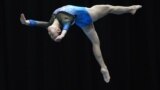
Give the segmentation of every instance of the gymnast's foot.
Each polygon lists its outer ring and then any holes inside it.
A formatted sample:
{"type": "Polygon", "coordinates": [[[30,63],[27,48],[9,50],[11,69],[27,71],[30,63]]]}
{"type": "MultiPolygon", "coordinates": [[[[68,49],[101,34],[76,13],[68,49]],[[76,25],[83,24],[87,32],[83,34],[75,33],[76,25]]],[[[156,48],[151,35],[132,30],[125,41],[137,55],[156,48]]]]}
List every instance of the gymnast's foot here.
{"type": "Polygon", "coordinates": [[[130,5],[131,11],[130,13],[133,15],[135,14],[138,9],[142,8],[142,6],[140,5],[132,5],[131,7],[130,5]]]}
{"type": "Polygon", "coordinates": [[[110,79],[110,77],[109,72],[107,68],[101,68],[101,72],[103,76],[105,82],[108,83],[109,83],[110,79]]]}

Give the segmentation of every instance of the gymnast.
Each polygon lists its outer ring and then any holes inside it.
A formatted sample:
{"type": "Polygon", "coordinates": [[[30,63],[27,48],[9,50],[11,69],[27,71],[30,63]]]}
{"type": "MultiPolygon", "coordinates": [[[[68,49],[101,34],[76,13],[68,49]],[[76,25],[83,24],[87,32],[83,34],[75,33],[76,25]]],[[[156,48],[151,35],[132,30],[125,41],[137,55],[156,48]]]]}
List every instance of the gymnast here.
{"type": "Polygon", "coordinates": [[[102,54],[100,48],[100,41],[96,31],[93,23],[108,14],[115,14],[119,15],[120,14],[129,13],[133,15],[137,12],[136,11],[142,7],[141,5],[122,6],[115,6],[107,4],[104,4],[100,5],[95,5],[91,7],[85,7],[70,5],[66,5],[59,8],[54,11],[49,21],[49,22],[33,20],[34,19],[26,19],[25,15],[22,13],[20,16],[20,20],[22,24],[33,27],[36,26],[42,27],[47,29],[50,36],[55,42],[60,42],[65,36],[71,26],[75,24],[80,27],[87,37],[88,37],[92,44],[93,53],[97,61],[101,68],[100,70],[103,76],[105,82],[107,83],[109,82],[111,77],[110,76],[109,71],[103,59],[102,54]]]}

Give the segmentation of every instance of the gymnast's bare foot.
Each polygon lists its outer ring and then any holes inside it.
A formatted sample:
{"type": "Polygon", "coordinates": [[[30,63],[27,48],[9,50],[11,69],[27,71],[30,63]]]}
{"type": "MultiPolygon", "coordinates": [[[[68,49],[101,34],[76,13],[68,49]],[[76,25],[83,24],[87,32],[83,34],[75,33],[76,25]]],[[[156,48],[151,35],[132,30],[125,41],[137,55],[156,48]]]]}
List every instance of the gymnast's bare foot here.
{"type": "Polygon", "coordinates": [[[130,13],[133,15],[135,14],[138,9],[142,8],[142,6],[140,5],[132,5],[131,7],[130,5],[131,11],[130,13]]]}
{"type": "Polygon", "coordinates": [[[109,83],[110,79],[110,77],[109,72],[107,68],[101,68],[101,72],[103,76],[105,82],[108,83],[109,83]]]}

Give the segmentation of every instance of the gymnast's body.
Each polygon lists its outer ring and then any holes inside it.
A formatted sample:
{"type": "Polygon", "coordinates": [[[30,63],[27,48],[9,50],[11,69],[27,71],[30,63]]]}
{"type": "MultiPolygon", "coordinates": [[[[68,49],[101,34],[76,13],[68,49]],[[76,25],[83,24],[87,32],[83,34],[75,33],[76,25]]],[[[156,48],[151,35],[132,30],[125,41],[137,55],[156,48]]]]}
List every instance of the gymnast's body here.
{"type": "Polygon", "coordinates": [[[84,33],[88,38],[91,42],[93,51],[93,53],[97,61],[101,68],[100,69],[101,72],[103,76],[105,82],[107,83],[109,82],[111,77],[110,76],[109,71],[106,64],[105,64],[100,48],[100,41],[96,31],[93,23],[108,14],[118,14],[116,15],[127,13],[131,13],[133,16],[136,12],[136,11],[142,7],[141,5],[122,6],[115,6],[107,4],[104,4],[100,5],[95,5],[91,7],[84,7],[72,5],[66,5],[59,8],[54,11],[49,21],[48,22],[35,20],[31,19],[26,19],[24,14],[22,13],[20,17],[20,20],[22,24],[33,27],[34,26],[43,27],[48,30],[48,33],[52,39],[56,42],[59,42],[64,38],[68,31],[71,26],[75,24],[81,28],[84,33]]]}

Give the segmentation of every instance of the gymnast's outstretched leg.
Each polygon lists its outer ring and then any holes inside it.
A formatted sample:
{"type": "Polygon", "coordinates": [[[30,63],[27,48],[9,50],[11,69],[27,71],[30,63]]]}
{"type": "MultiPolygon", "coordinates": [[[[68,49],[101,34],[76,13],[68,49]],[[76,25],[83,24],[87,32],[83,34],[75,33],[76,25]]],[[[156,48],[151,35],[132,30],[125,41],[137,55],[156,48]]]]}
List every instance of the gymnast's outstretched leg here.
{"type": "Polygon", "coordinates": [[[112,14],[119,14],[130,13],[134,15],[138,9],[139,9],[143,6],[139,5],[125,6],[115,6],[106,4],[104,5],[95,5],[90,8],[88,8],[88,11],[93,21],[95,21],[105,16],[106,15],[111,13],[112,14]]]}
{"type": "Polygon", "coordinates": [[[91,24],[87,26],[83,28],[82,27],[83,31],[87,37],[88,37],[92,44],[92,47],[94,55],[101,68],[101,72],[106,83],[107,81],[107,84],[110,80],[110,77],[109,72],[107,68],[107,66],[106,66],[101,53],[100,47],[100,43],[99,38],[96,31],[95,30],[94,26],[95,25],[91,24]]]}

